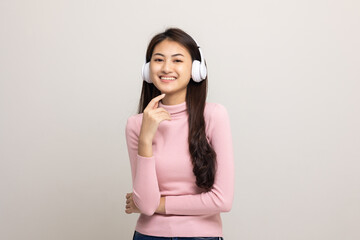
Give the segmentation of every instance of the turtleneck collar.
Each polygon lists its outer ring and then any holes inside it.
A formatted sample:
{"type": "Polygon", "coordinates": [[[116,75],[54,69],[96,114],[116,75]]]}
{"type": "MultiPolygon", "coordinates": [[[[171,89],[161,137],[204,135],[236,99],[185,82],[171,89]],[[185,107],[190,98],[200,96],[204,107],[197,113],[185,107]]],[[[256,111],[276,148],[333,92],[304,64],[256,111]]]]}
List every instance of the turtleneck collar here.
{"type": "Polygon", "coordinates": [[[160,101],[158,106],[163,108],[171,114],[172,116],[186,114],[187,112],[187,110],[186,101],[182,103],[173,105],[165,105],[160,101]]]}

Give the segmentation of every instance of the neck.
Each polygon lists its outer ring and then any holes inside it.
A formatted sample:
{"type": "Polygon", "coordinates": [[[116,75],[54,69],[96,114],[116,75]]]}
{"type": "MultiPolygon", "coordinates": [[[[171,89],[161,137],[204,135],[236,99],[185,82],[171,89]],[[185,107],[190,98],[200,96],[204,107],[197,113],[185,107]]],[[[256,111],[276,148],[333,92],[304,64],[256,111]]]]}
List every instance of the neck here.
{"type": "Polygon", "coordinates": [[[176,105],[182,103],[186,101],[186,91],[185,93],[179,94],[166,94],[164,98],[161,100],[164,105],[176,105]]]}

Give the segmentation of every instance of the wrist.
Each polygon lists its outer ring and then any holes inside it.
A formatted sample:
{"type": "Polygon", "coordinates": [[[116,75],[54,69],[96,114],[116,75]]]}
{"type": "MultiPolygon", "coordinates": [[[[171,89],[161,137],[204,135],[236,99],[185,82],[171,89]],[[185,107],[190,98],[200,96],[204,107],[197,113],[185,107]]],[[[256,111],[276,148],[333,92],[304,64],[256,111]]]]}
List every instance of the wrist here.
{"type": "Polygon", "coordinates": [[[145,140],[143,139],[139,139],[138,146],[138,155],[145,157],[152,157],[152,141],[145,140]]]}
{"type": "Polygon", "coordinates": [[[166,214],[165,203],[165,197],[162,197],[161,196],[159,205],[156,211],[156,213],[162,214],[166,214]]]}
{"type": "Polygon", "coordinates": [[[139,145],[146,146],[152,146],[152,139],[143,137],[140,137],[138,143],[139,145]]]}

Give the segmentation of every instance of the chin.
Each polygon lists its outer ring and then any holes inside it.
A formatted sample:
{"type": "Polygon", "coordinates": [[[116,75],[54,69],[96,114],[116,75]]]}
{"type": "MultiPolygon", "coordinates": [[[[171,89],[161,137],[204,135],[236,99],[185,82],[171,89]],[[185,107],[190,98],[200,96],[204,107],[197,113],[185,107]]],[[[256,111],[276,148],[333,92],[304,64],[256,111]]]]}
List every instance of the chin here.
{"type": "Polygon", "coordinates": [[[159,90],[163,95],[163,93],[167,94],[171,95],[170,94],[174,93],[174,91],[166,89],[159,89],[159,90]]]}
{"type": "Polygon", "coordinates": [[[175,87],[168,86],[164,86],[164,85],[160,83],[161,84],[156,84],[155,87],[160,91],[163,93],[168,94],[166,93],[171,93],[176,91],[177,90],[173,88],[175,87]]]}

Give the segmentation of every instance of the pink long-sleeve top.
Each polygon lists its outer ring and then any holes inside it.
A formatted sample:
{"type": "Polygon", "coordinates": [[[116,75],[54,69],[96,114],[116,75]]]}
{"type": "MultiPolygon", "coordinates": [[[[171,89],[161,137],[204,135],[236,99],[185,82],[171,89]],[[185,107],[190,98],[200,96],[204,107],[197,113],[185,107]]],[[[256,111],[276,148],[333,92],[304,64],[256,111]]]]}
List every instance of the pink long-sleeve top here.
{"type": "Polygon", "coordinates": [[[213,188],[207,192],[196,186],[188,143],[188,115],[185,102],[175,105],[165,105],[159,102],[159,106],[167,110],[171,115],[171,121],[166,120],[160,123],[157,131],[153,140],[153,157],[145,157],[138,155],[138,141],[142,120],[142,113],[129,117],[126,127],[126,138],[132,174],[133,192],[133,199],[135,204],[141,212],[137,222],[135,230],[143,234],[155,236],[170,237],[223,237],[220,213],[230,211],[233,199],[234,179],[234,166],[232,140],[229,117],[226,110],[222,105],[214,103],[206,103],[204,113],[207,139],[217,154],[217,168],[213,188]],[[161,196],[165,196],[165,214],[159,214],[155,213],[160,201],[161,196]]]}

